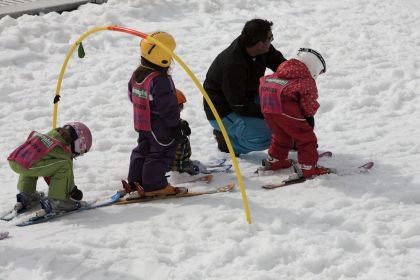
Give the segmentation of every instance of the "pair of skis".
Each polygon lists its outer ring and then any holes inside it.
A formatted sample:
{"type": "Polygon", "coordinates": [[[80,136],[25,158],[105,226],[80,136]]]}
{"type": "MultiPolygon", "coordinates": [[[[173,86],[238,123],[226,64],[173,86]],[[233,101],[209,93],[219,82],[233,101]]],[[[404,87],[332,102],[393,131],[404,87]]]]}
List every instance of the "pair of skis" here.
{"type": "Polygon", "coordinates": [[[206,191],[196,192],[189,192],[182,194],[169,195],[161,196],[155,196],[135,198],[122,198],[120,192],[118,192],[111,197],[106,199],[103,201],[95,201],[91,203],[88,203],[88,205],[71,211],[63,212],[53,212],[45,215],[39,216],[34,216],[24,221],[17,224],[17,226],[22,227],[42,223],[65,216],[76,213],[81,212],[112,205],[120,205],[136,203],[141,203],[151,201],[161,200],[173,198],[190,197],[194,196],[207,195],[219,193],[224,192],[229,192],[233,190],[235,186],[234,182],[229,184],[215,189],[206,191]]]}
{"type": "MultiPolygon", "coordinates": [[[[281,181],[278,183],[273,183],[267,184],[262,186],[262,188],[267,189],[273,189],[283,187],[290,185],[302,183],[311,178],[305,178],[301,176],[297,173],[293,173],[285,180],[281,181]]],[[[346,172],[341,172],[338,170],[334,168],[329,168],[330,172],[326,174],[335,174],[341,176],[348,175],[361,174],[366,173],[374,166],[374,162],[368,162],[350,171],[346,172]]],[[[326,152],[322,153],[318,156],[321,157],[330,157],[332,156],[332,152],[328,151],[326,152]]],[[[294,169],[298,168],[300,167],[294,167],[296,168],[294,169]]],[[[323,175],[318,175],[321,176],[323,175]]]]}
{"type": "MultiPolygon", "coordinates": [[[[43,222],[47,220],[55,219],[72,213],[84,211],[107,206],[111,205],[119,201],[121,198],[117,192],[115,195],[102,201],[98,201],[90,202],[87,206],[76,209],[72,211],[60,213],[52,213],[37,217],[37,216],[30,218],[31,221],[30,224],[34,224],[43,222]]],[[[205,174],[199,174],[195,176],[188,176],[184,183],[191,183],[200,181],[204,181],[210,183],[213,179],[213,173],[222,172],[228,172],[232,166],[231,164],[226,164],[226,158],[222,158],[205,165],[209,173],[205,174]]],[[[8,221],[12,220],[21,214],[29,211],[33,210],[35,205],[31,205],[33,206],[23,209],[17,210],[13,209],[0,217],[1,220],[8,221]]],[[[209,194],[226,191],[230,191],[234,186],[229,185],[205,192],[190,192],[183,196],[178,195],[175,197],[192,196],[209,194]]],[[[148,201],[167,198],[171,198],[172,196],[166,197],[155,197],[144,199],[138,202],[148,201]]],[[[27,222],[22,222],[24,223],[18,224],[18,226],[25,226],[27,222]]]]}
{"type": "Polygon", "coordinates": [[[109,206],[117,202],[121,197],[119,192],[113,195],[113,196],[102,201],[94,201],[89,203],[85,206],[78,208],[74,210],[63,212],[54,212],[43,215],[38,216],[37,213],[39,212],[35,212],[35,216],[30,217],[29,219],[15,225],[22,227],[42,223],[51,220],[55,219],[75,213],[81,212],[98,208],[109,206]]]}
{"type": "Polygon", "coordinates": [[[121,199],[114,204],[118,205],[123,205],[128,204],[145,202],[152,201],[169,199],[174,198],[189,197],[205,195],[213,194],[232,191],[234,189],[235,185],[234,183],[230,183],[226,185],[219,187],[218,188],[205,191],[195,192],[190,192],[179,194],[170,195],[154,196],[147,196],[132,198],[129,197],[125,199],[121,199]]]}

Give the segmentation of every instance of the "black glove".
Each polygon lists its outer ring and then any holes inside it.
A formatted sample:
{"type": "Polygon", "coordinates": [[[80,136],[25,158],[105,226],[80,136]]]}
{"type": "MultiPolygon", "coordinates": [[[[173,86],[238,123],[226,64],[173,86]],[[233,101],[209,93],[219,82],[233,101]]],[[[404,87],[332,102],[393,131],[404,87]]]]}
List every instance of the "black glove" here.
{"type": "Polygon", "coordinates": [[[183,138],[184,137],[182,131],[181,124],[179,124],[179,125],[173,128],[172,127],[172,131],[173,137],[176,139],[174,140],[179,140],[183,138]]]}
{"type": "Polygon", "coordinates": [[[185,120],[181,120],[180,122],[181,130],[183,134],[183,135],[188,136],[191,134],[191,130],[189,126],[189,123],[186,121],[185,120]]]}
{"type": "Polygon", "coordinates": [[[69,195],[71,199],[75,201],[79,201],[83,199],[83,192],[76,187],[78,186],[74,186],[72,190],[70,191],[69,195]]]}
{"type": "Polygon", "coordinates": [[[313,129],[315,126],[315,124],[314,117],[312,116],[308,117],[305,117],[306,120],[313,129]]]}

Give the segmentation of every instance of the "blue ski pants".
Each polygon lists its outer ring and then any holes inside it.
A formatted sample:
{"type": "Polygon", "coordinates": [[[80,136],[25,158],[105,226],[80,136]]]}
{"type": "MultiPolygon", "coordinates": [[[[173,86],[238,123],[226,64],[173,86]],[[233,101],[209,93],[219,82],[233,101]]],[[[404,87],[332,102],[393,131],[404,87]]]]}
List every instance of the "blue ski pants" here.
{"type": "MultiPolygon", "coordinates": [[[[231,113],[222,119],[221,119],[230,139],[233,148],[236,155],[245,154],[254,151],[259,151],[267,149],[269,147],[271,140],[271,132],[264,119],[241,116],[235,113],[231,113]]],[[[220,131],[219,125],[217,124],[216,120],[208,120],[213,128],[220,131]]]]}

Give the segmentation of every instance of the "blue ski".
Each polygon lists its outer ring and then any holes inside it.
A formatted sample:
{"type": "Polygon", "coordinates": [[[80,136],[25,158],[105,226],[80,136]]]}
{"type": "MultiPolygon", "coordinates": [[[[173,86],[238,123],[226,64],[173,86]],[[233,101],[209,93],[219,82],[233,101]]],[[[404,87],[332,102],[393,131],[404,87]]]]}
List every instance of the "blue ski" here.
{"type": "Polygon", "coordinates": [[[232,168],[232,165],[230,164],[226,164],[222,165],[213,167],[207,167],[207,169],[210,173],[227,172],[232,168]]]}
{"type": "Polygon", "coordinates": [[[121,197],[120,193],[118,192],[115,194],[110,198],[102,202],[96,202],[96,201],[89,204],[87,205],[89,206],[79,208],[71,211],[63,212],[59,212],[55,213],[55,212],[50,213],[43,216],[39,216],[32,217],[28,220],[19,223],[15,226],[23,227],[46,222],[55,219],[75,213],[94,209],[111,205],[117,202],[121,197]]]}
{"type": "Polygon", "coordinates": [[[220,158],[222,159],[217,159],[212,161],[208,163],[203,164],[207,167],[207,169],[212,168],[223,166],[224,166],[227,160],[226,158],[220,158]]]}

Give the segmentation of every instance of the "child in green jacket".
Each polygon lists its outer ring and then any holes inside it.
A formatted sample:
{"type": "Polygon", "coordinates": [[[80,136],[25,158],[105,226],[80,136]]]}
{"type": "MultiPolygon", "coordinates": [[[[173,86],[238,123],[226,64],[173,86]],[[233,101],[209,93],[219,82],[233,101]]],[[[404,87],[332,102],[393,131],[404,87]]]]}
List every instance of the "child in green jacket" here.
{"type": "MultiPolygon", "coordinates": [[[[171,171],[176,171],[180,173],[187,173],[190,175],[196,175],[200,173],[209,173],[204,165],[197,160],[191,160],[190,158],[192,154],[190,142],[189,137],[191,134],[191,130],[187,121],[182,119],[180,119],[181,132],[182,136],[179,140],[176,150],[175,158],[171,164],[171,171]]],[[[183,92],[176,88],[176,95],[180,111],[182,111],[187,100],[183,92]]]]}
{"type": "Polygon", "coordinates": [[[32,206],[40,201],[45,213],[68,211],[73,210],[81,206],[83,194],[77,187],[74,182],[73,165],[73,159],[86,153],[90,150],[92,143],[92,136],[88,127],[79,121],[67,124],[60,128],[53,129],[46,134],[42,134],[34,131],[30,134],[26,141],[12,152],[8,158],[9,164],[12,170],[19,174],[17,201],[15,208],[16,211],[21,211],[32,206]],[[44,194],[36,191],[36,185],[39,177],[43,177],[49,186],[48,199],[41,199],[44,194]]]}

